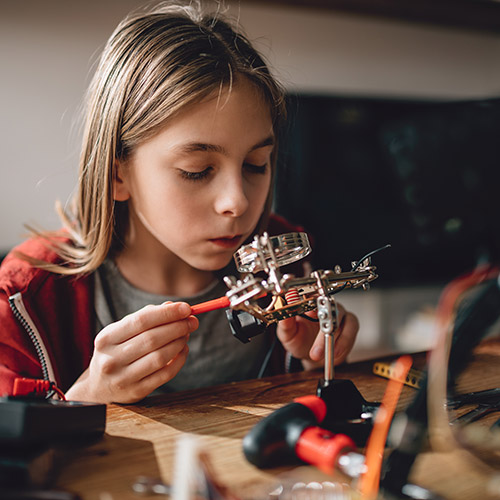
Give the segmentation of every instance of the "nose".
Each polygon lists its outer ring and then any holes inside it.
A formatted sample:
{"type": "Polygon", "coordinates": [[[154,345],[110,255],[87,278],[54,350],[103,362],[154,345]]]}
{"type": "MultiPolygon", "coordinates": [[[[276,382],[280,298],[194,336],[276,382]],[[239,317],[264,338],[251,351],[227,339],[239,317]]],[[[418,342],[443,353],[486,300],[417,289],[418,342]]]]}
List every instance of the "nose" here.
{"type": "Polygon", "coordinates": [[[245,189],[244,180],[241,174],[233,174],[222,177],[218,185],[215,200],[215,211],[219,214],[234,217],[238,217],[244,214],[247,210],[249,206],[249,201],[245,189]]]}

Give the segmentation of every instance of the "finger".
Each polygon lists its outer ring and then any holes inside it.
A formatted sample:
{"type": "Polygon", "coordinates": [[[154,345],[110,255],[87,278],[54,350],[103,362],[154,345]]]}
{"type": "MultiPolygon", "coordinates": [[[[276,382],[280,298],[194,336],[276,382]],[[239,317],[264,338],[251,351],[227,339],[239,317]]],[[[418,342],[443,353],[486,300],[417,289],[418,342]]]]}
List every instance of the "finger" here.
{"type": "Polygon", "coordinates": [[[122,380],[125,385],[131,385],[168,365],[187,345],[187,337],[182,337],[152,352],[150,352],[144,356],[136,360],[126,367],[126,376],[124,376],[122,380]]]}
{"type": "Polygon", "coordinates": [[[315,310],[305,312],[304,315],[309,317],[313,319],[318,319],[318,313],[317,309],[313,309],[315,310]]]}
{"type": "MultiPolygon", "coordinates": [[[[323,332],[319,331],[313,344],[310,349],[309,356],[313,361],[320,361],[324,359],[325,353],[325,337],[323,332]]],[[[335,349],[335,354],[337,351],[337,341],[341,335],[343,330],[346,319],[348,314],[345,309],[341,304],[337,303],[336,306],[336,323],[337,327],[333,333],[334,337],[335,349]]]]}
{"type": "Polygon", "coordinates": [[[344,324],[345,318],[347,313],[345,308],[340,303],[336,303],[337,312],[336,321],[336,328],[334,332],[335,341],[340,335],[344,324]]]}
{"type": "Polygon", "coordinates": [[[171,323],[185,319],[191,315],[191,308],[186,302],[177,302],[175,303],[164,303],[160,305],[148,305],[136,312],[126,316],[120,321],[127,328],[131,330],[132,334],[137,334],[151,329],[157,326],[171,323]]]}
{"type": "Polygon", "coordinates": [[[186,344],[183,349],[166,365],[154,372],[149,374],[131,386],[127,392],[127,396],[128,400],[122,402],[131,402],[131,403],[139,401],[148,395],[157,388],[173,379],[179,372],[184,365],[189,352],[189,348],[186,344]]]}
{"type": "Polygon", "coordinates": [[[335,343],[335,364],[339,364],[345,361],[353,346],[359,329],[359,322],[356,316],[352,313],[346,312],[340,333],[335,343]]]}
{"type": "Polygon", "coordinates": [[[126,341],[119,346],[121,351],[120,355],[123,363],[129,364],[145,356],[150,353],[154,352],[183,337],[186,337],[186,342],[189,338],[189,335],[198,328],[199,323],[196,317],[189,317],[189,318],[166,325],[162,325],[142,333],[126,341]]]}
{"type": "MultiPolygon", "coordinates": [[[[325,335],[320,329],[317,335],[309,352],[309,357],[314,361],[320,361],[324,359],[325,353],[325,335]]],[[[345,308],[340,304],[336,302],[336,317],[335,317],[337,328],[332,332],[334,336],[334,342],[340,334],[340,330],[345,317],[345,308]]]]}
{"type": "Polygon", "coordinates": [[[147,383],[151,388],[149,392],[173,379],[179,372],[184,365],[190,350],[187,345],[178,353],[176,357],[171,360],[168,364],[157,371],[149,375],[142,380],[141,383],[147,383]]]}
{"type": "Polygon", "coordinates": [[[286,343],[293,339],[297,332],[297,320],[293,317],[291,318],[287,318],[283,320],[278,323],[277,333],[278,337],[282,343],[286,343]]]}
{"type": "Polygon", "coordinates": [[[136,312],[128,315],[116,322],[104,328],[96,338],[97,345],[104,347],[111,344],[117,345],[133,337],[138,334],[162,324],[167,324],[187,318],[191,312],[191,308],[187,303],[181,302],[175,303],[167,303],[159,305],[148,305],[136,312]]]}
{"type": "Polygon", "coordinates": [[[317,336],[311,348],[309,353],[309,357],[314,361],[320,361],[324,358],[325,352],[325,342],[324,335],[321,331],[317,336]]]}

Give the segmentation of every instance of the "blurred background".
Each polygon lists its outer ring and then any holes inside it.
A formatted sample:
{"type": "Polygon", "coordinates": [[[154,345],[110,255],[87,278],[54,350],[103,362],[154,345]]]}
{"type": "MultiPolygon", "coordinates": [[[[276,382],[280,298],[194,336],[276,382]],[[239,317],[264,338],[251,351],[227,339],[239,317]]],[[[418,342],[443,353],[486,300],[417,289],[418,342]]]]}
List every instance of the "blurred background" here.
{"type": "MultiPolygon", "coordinates": [[[[388,243],[393,246],[372,258],[381,275],[369,291],[344,291],[338,299],[359,316],[362,328],[351,361],[390,350],[424,350],[433,343],[433,311],[444,284],[483,261],[498,260],[500,148],[500,3],[493,1],[404,2],[400,1],[343,2],[334,0],[290,1],[240,1],[226,1],[227,15],[238,20],[289,92],[290,118],[280,159],[279,182],[274,209],[294,222],[304,225],[314,236],[313,265],[328,270],[338,263],[344,269],[368,252],[388,243]]],[[[24,223],[53,230],[60,225],[53,208],[56,198],[67,203],[75,186],[80,141],[79,114],[83,96],[92,74],[95,62],[113,28],[128,12],[148,4],[134,0],[44,1],[28,0],[21,2],[0,2],[0,107],[1,113],[0,254],[4,254],[25,237],[24,223]]]]}

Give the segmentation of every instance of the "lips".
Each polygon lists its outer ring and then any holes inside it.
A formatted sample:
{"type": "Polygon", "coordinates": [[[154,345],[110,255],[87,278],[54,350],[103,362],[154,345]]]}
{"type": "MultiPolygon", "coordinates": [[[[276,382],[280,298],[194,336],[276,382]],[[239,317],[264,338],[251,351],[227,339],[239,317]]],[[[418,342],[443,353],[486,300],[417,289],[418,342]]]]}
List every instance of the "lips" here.
{"type": "Polygon", "coordinates": [[[235,236],[227,236],[218,238],[210,239],[211,242],[220,247],[225,248],[235,248],[239,246],[242,236],[243,235],[237,235],[235,236]]]}

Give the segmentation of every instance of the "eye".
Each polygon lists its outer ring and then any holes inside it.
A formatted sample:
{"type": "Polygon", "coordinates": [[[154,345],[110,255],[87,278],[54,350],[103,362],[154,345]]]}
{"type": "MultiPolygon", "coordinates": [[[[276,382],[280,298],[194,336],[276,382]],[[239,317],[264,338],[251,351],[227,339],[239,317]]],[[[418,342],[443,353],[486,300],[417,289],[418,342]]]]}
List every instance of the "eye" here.
{"type": "Polygon", "coordinates": [[[267,170],[268,164],[268,162],[265,163],[261,165],[252,164],[252,163],[245,162],[244,164],[243,162],[243,168],[251,173],[260,174],[265,174],[267,170]]]}
{"type": "Polygon", "coordinates": [[[183,179],[190,181],[199,181],[203,180],[208,177],[212,170],[212,167],[210,166],[201,171],[197,171],[193,172],[192,171],[180,170],[180,174],[183,179]]]}

